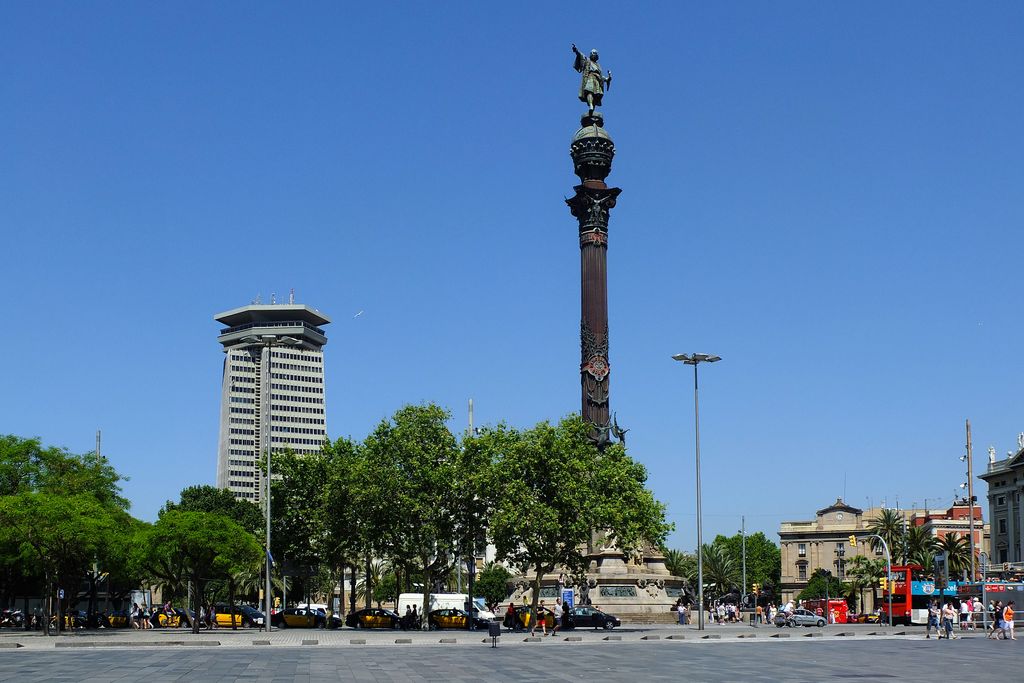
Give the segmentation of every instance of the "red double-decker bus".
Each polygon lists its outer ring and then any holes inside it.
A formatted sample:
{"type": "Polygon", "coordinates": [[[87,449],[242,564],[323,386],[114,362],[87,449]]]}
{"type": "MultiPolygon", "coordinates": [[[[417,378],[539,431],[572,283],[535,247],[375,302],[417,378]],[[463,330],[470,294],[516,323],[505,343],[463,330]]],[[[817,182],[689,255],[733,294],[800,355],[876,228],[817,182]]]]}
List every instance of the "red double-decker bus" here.
{"type": "Polygon", "coordinates": [[[938,589],[932,576],[924,574],[922,566],[917,564],[892,566],[889,581],[889,589],[883,591],[881,605],[883,623],[889,620],[893,624],[927,624],[929,604],[933,601],[950,602],[955,606],[959,606],[958,582],[950,581],[945,589],[938,589]],[[892,598],[892,612],[889,614],[889,599],[890,593],[892,598]]]}

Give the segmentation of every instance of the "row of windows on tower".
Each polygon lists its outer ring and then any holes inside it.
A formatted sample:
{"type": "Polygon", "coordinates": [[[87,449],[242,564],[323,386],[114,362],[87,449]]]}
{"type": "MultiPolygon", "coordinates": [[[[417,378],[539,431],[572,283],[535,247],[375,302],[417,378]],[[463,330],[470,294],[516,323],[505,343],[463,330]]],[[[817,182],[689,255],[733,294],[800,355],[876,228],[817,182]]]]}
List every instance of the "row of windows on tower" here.
{"type": "Polygon", "coordinates": [[[230,476],[243,477],[257,477],[258,475],[255,470],[245,471],[240,471],[232,470],[229,472],[230,476]]]}
{"type": "Polygon", "coordinates": [[[228,484],[232,487],[255,488],[256,484],[255,482],[250,481],[230,480],[228,484]]]}
{"type": "MultiPolygon", "coordinates": [[[[322,394],[324,393],[323,387],[312,387],[297,385],[280,384],[272,383],[270,388],[279,390],[309,393],[322,394]]],[[[241,388],[242,392],[246,390],[245,388],[241,388]]]]}
{"type": "Polygon", "coordinates": [[[296,381],[314,383],[323,383],[323,378],[319,376],[307,376],[279,373],[271,373],[271,379],[280,379],[292,381],[296,381]]]}
{"type": "MultiPolygon", "coordinates": [[[[289,412],[307,414],[323,415],[325,409],[305,406],[274,405],[273,408],[273,413],[289,412]]],[[[229,411],[234,414],[256,414],[255,408],[247,408],[232,406],[229,411]]],[[[320,420],[321,425],[324,420],[320,420]]],[[[250,398],[249,402],[253,402],[250,398]]]]}
{"type": "MultiPolygon", "coordinates": [[[[275,401],[284,401],[306,403],[323,404],[323,398],[296,396],[277,394],[272,394],[271,399],[275,401]]],[[[275,405],[274,410],[278,409],[275,405]]]]}

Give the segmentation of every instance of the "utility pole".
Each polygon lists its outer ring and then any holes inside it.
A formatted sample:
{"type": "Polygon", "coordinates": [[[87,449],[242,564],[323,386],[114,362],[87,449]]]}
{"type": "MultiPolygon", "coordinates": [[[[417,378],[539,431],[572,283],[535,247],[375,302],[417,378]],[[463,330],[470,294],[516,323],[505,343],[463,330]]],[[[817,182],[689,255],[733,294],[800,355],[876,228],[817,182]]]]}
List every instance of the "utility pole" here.
{"type": "Polygon", "coordinates": [[[969,418],[966,422],[966,434],[967,440],[966,445],[968,497],[969,513],[970,551],[970,582],[975,581],[975,573],[976,569],[975,562],[974,500],[973,487],[973,464],[972,449],[971,428],[969,418]]]}
{"type": "Polygon", "coordinates": [[[741,516],[741,536],[742,558],[742,594],[744,598],[747,593],[746,564],[745,537],[745,516],[741,516]]]}

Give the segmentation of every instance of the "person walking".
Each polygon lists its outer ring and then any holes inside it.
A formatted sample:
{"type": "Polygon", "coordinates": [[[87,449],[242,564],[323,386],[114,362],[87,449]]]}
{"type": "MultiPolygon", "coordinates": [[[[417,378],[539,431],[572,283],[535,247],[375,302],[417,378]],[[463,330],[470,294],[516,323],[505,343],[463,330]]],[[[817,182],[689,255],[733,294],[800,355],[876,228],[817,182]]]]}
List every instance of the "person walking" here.
{"type": "Polygon", "coordinates": [[[1000,601],[990,602],[989,610],[990,614],[991,628],[990,632],[987,636],[987,639],[993,639],[998,640],[1002,632],[1002,613],[1000,601]]]}
{"type": "Polygon", "coordinates": [[[939,628],[939,612],[936,601],[932,601],[929,605],[928,610],[928,617],[926,629],[926,640],[931,638],[930,634],[933,627],[935,628],[937,637],[941,638],[941,632],[939,628]]]}
{"type": "Polygon", "coordinates": [[[545,601],[541,600],[534,619],[532,621],[532,626],[530,635],[534,636],[536,627],[539,624],[542,628],[543,636],[548,636],[545,611],[545,601]]]}
{"type": "Polygon", "coordinates": [[[141,629],[140,618],[141,611],[138,603],[133,602],[130,612],[130,619],[133,629],[141,629]]]}
{"type": "Polygon", "coordinates": [[[680,625],[685,625],[685,608],[681,600],[677,604],[676,608],[678,623],[680,625]]]}
{"type": "Polygon", "coordinates": [[[1014,633],[1014,611],[1013,609],[1015,602],[1011,600],[1004,609],[1002,614],[1003,622],[1003,635],[1004,639],[1016,640],[1014,633]]]}
{"type": "Polygon", "coordinates": [[[942,620],[945,637],[947,640],[956,638],[953,634],[953,621],[955,618],[956,612],[952,607],[951,603],[947,603],[943,606],[942,613],[942,620]]]}
{"type": "Polygon", "coordinates": [[[561,599],[557,597],[553,609],[554,621],[551,636],[554,637],[560,627],[563,615],[563,607],[561,599]]]}

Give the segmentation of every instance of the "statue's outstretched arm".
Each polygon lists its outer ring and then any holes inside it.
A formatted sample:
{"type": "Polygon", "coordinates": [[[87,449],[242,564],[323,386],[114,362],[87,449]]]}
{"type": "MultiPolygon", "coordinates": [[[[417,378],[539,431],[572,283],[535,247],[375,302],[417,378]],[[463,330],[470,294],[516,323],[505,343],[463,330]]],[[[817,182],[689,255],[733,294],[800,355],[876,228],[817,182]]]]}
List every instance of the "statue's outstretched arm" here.
{"type": "Polygon", "coordinates": [[[612,81],[612,74],[611,70],[607,70],[607,76],[605,80],[606,84],[606,89],[610,91],[610,85],[612,81]]]}

